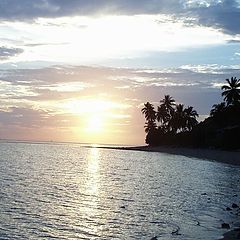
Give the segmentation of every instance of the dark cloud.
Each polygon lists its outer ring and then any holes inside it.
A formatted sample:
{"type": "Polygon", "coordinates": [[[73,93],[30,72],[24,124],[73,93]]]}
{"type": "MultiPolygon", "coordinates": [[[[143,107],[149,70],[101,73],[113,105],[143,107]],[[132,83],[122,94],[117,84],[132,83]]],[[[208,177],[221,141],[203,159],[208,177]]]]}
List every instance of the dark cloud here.
{"type": "Polygon", "coordinates": [[[193,14],[196,18],[197,16],[197,22],[202,25],[216,28],[228,34],[234,35],[240,33],[240,23],[239,25],[240,17],[240,5],[239,1],[235,0],[223,0],[223,1],[207,6],[195,8],[190,9],[192,15],[193,14]]]}
{"type": "Polygon", "coordinates": [[[1,48],[0,46],[0,60],[5,60],[20,54],[23,53],[23,49],[17,48],[10,48],[2,46],[1,48]]]}
{"type": "Polygon", "coordinates": [[[40,17],[58,17],[76,15],[105,14],[143,14],[145,13],[150,14],[162,12],[174,12],[179,9],[181,5],[178,1],[174,0],[108,0],[91,0],[87,1],[83,0],[40,0],[36,1],[32,0],[2,0],[0,3],[0,18],[7,20],[25,20],[32,19],[40,17]]]}
{"type": "Polygon", "coordinates": [[[240,44],[240,40],[229,40],[228,43],[231,44],[240,44]]]}
{"type": "Polygon", "coordinates": [[[36,1],[32,0],[0,0],[0,19],[11,21],[19,20],[24,21],[29,21],[41,17],[54,18],[56,17],[71,16],[101,15],[106,14],[123,14],[127,15],[138,14],[170,14],[176,19],[185,19],[185,25],[192,26],[198,24],[205,26],[213,27],[227,33],[234,35],[240,33],[240,26],[239,22],[240,18],[240,5],[238,0],[207,1],[171,0],[92,0],[87,1],[83,0],[40,0],[36,1]]]}

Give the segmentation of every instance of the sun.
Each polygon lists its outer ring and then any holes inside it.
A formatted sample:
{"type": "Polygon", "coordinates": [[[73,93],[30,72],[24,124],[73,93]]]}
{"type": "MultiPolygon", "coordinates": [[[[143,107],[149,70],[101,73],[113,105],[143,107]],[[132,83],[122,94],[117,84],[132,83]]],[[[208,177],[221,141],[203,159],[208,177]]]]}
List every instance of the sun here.
{"type": "Polygon", "coordinates": [[[99,133],[103,132],[104,128],[104,120],[102,116],[98,115],[94,115],[90,116],[87,122],[86,132],[87,131],[89,133],[99,133]]]}
{"type": "Polygon", "coordinates": [[[118,126],[117,122],[125,115],[120,115],[122,111],[130,106],[108,99],[98,98],[88,98],[82,98],[70,99],[59,106],[59,108],[63,108],[64,112],[68,113],[69,115],[73,117],[73,125],[72,127],[74,136],[82,142],[95,143],[100,143],[114,141],[111,139],[115,139],[116,135],[115,134],[117,131],[115,126],[118,126]]]}

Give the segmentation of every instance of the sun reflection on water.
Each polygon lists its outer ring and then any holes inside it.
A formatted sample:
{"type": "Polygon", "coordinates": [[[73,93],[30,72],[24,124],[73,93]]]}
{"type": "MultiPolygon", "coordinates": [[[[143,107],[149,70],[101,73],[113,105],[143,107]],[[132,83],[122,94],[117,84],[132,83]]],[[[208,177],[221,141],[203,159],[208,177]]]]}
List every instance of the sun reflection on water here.
{"type": "Polygon", "coordinates": [[[99,214],[100,202],[100,193],[99,195],[100,187],[100,175],[99,171],[100,163],[100,156],[99,149],[95,147],[93,147],[89,149],[87,157],[86,167],[85,172],[86,170],[86,175],[84,187],[84,192],[85,198],[83,204],[82,202],[83,207],[81,209],[81,213],[83,214],[85,221],[84,225],[87,230],[88,228],[88,232],[96,236],[99,236],[99,231],[100,231],[98,222],[100,213],[99,214]]]}
{"type": "Polygon", "coordinates": [[[99,174],[99,149],[94,147],[92,148],[91,148],[88,156],[87,169],[86,169],[88,177],[87,176],[86,187],[87,194],[92,195],[97,197],[98,196],[99,184],[100,177],[99,174]]]}

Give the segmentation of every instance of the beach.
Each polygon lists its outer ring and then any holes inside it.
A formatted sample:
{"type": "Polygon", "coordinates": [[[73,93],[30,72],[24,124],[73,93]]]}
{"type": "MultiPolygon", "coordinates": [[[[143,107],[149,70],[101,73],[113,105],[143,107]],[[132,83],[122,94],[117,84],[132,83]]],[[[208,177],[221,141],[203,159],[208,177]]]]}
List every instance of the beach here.
{"type": "MultiPolygon", "coordinates": [[[[177,155],[181,155],[189,157],[198,158],[204,160],[209,160],[224,163],[235,165],[240,165],[240,151],[228,151],[213,149],[193,148],[173,147],[158,146],[154,147],[150,146],[136,146],[134,147],[116,147],[115,149],[140,151],[156,152],[160,152],[177,155]]],[[[113,147],[102,147],[105,148],[110,148],[114,149],[113,147]]]]}

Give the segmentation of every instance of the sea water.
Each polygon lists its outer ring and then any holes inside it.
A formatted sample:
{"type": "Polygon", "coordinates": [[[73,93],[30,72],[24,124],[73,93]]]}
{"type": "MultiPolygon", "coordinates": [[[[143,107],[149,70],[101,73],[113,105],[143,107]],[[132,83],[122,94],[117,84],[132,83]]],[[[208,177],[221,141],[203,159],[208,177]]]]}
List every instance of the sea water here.
{"type": "Polygon", "coordinates": [[[178,239],[182,240],[191,239],[218,239],[225,230],[220,227],[223,222],[231,223],[237,220],[237,215],[226,211],[226,207],[239,200],[239,190],[240,167],[182,156],[160,153],[106,149],[84,147],[78,144],[54,144],[14,143],[0,142],[0,239],[142,239],[178,239]]]}

